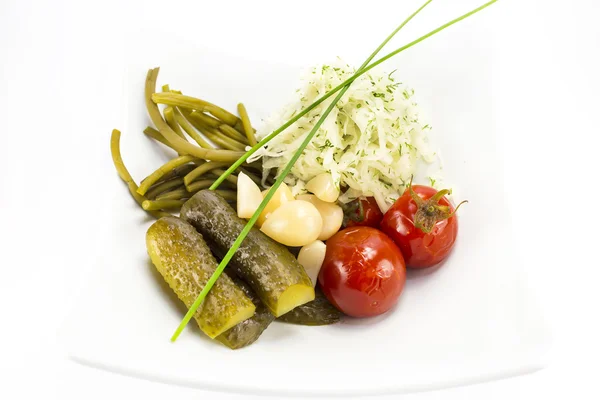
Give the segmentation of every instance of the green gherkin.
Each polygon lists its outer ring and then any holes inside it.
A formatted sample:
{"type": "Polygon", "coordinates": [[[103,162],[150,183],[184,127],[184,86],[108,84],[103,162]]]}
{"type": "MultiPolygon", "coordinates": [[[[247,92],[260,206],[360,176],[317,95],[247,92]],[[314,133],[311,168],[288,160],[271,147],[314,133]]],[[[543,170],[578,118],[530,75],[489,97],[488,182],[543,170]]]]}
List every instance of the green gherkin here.
{"type": "Polygon", "coordinates": [[[278,321],[302,325],[316,326],[333,324],[339,322],[344,314],[330,303],[321,290],[315,290],[315,300],[312,301],[297,307],[284,315],[278,318],[278,321]]]}
{"type": "MultiPolygon", "coordinates": [[[[177,217],[163,217],[154,223],[148,230],[146,237],[147,250],[154,265],[179,298],[188,308],[192,305],[206,283],[218,266],[217,262],[200,234],[191,225],[177,217]]],[[[221,275],[194,316],[201,330],[212,339],[243,321],[253,316],[256,307],[251,300],[227,275],[221,275]]]]}
{"type": "MultiPolygon", "coordinates": [[[[254,227],[234,254],[229,267],[241,278],[251,286],[261,300],[277,318],[298,306],[308,302],[314,300],[314,290],[310,279],[304,269],[286,247],[276,242],[254,227]]],[[[246,224],[246,221],[238,217],[234,209],[219,194],[209,190],[201,190],[185,203],[181,210],[181,217],[190,223],[211,242],[215,243],[221,254],[229,250],[246,224]]]]}
{"type": "Polygon", "coordinates": [[[232,349],[237,349],[248,346],[256,341],[262,333],[271,323],[275,318],[269,310],[260,300],[251,288],[244,282],[236,278],[233,278],[234,281],[253,302],[256,307],[255,314],[250,318],[238,324],[232,328],[218,336],[216,339],[227,346],[232,349]]]}

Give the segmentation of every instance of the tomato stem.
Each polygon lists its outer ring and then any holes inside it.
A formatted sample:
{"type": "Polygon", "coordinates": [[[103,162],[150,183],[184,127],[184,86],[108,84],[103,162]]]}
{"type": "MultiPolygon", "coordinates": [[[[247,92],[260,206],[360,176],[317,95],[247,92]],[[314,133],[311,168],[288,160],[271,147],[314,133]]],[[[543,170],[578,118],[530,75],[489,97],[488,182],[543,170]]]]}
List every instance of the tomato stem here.
{"type": "Polygon", "coordinates": [[[344,213],[343,222],[343,226],[346,227],[350,221],[357,223],[359,223],[365,220],[365,213],[363,205],[361,200],[362,199],[358,198],[347,204],[339,204],[342,208],[344,213]]]}
{"type": "Polygon", "coordinates": [[[451,189],[444,189],[437,192],[430,198],[426,200],[422,199],[412,188],[412,183],[413,177],[411,176],[409,187],[410,196],[417,206],[417,211],[414,217],[414,226],[425,233],[430,233],[436,223],[450,218],[456,214],[456,212],[461,205],[469,201],[463,201],[451,212],[451,207],[439,204],[439,202],[443,197],[452,193],[451,189]]]}

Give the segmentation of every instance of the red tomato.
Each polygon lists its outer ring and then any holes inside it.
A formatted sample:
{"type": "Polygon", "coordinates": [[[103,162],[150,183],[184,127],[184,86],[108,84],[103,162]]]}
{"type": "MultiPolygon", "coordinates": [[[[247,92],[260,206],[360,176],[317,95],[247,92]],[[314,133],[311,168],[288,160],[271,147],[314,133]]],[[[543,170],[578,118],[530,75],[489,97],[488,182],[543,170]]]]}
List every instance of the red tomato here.
{"type": "Polygon", "coordinates": [[[438,191],[430,187],[415,185],[406,190],[403,194],[385,214],[380,226],[381,230],[391,237],[402,252],[408,267],[415,268],[423,268],[430,267],[444,260],[449,254],[455,242],[458,230],[458,222],[454,213],[455,209],[444,195],[450,192],[446,190],[438,191]]]}
{"type": "Polygon", "coordinates": [[[400,251],[393,241],[380,231],[370,227],[352,227],[340,231],[328,240],[325,258],[319,274],[318,281],[324,293],[331,303],[346,314],[355,317],[366,317],[378,315],[386,312],[396,303],[403,289],[406,277],[406,269],[403,257],[400,251]]]}
{"type": "Polygon", "coordinates": [[[346,214],[347,218],[346,227],[359,226],[363,226],[378,227],[383,217],[383,215],[374,197],[365,197],[353,202],[357,206],[346,214]]]}

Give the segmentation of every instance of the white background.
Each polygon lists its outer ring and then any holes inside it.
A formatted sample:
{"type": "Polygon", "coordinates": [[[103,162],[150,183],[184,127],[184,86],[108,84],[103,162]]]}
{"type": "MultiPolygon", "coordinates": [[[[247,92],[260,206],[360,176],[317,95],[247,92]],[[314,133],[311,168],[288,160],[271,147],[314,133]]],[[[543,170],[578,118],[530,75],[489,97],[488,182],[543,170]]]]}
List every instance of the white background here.
{"type": "MultiPolygon", "coordinates": [[[[238,395],[221,395],[138,380],[83,367],[66,360],[55,335],[76,296],[91,263],[83,249],[73,245],[75,237],[85,237],[87,231],[75,231],[86,212],[70,213],[70,205],[90,203],[89,212],[110,212],[94,201],[94,177],[101,173],[96,167],[102,150],[86,148],[86,136],[107,134],[119,124],[125,37],[142,26],[170,25],[183,36],[195,37],[210,47],[227,46],[244,55],[267,49],[282,60],[304,57],[311,63],[336,55],[365,54],[422,1],[364,1],[238,2],[132,2],[0,1],[0,211],[0,302],[2,322],[0,332],[0,398],[14,399],[33,395],[65,399],[147,398],[242,398],[238,395]],[[76,268],[67,260],[82,260],[76,268]]],[[[554,344],[550,367],[532,375],[451,390],[402,396],[409,399],[495,399],[536,398],[552,395],[578,399],[599,398],[597,383],[600,331],[598,327],[600,222],[598,207],[598,122],[600,86],[598,53],[600,49],[600,5],[595,1],[500,1],[480,15],[442,34],[445,40],[460,40],[484,27],[494,35],[480,35],[495,48],[494,73],[498,130],[507,137],[502,149],[510,161],[504,177],[508,200],[519,229],[515,234],[524,249],[525,272],[553,330],[554,344]]],[[[435,0],[397,43],[402,43],[479,4],[477,0],[435,0]]]]}

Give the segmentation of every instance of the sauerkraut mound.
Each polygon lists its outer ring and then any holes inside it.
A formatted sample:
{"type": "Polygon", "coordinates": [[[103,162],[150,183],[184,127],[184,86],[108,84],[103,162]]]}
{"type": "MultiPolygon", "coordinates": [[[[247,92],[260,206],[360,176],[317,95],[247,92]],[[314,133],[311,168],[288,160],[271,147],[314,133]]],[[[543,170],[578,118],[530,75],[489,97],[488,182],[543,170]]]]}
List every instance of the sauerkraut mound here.
{"type": "MultiPolygon", "coordinates": [[[[386,209],[403,191],[421,161],[432,162],[435,155],[428,144],[427,137],[430,125],[420,119],[418,106],[412,99],[414,91],[395,78],[393,73],[385,73],[376,69],[355,80],[348,90],[334,108],[292,169],[286,180],[295,195],[305,192],[305,184],[312,178],[324,172],[331,173],[336,186],[349,188],[338,200],[348,202],[359,196],[374,196],[382,209],[386,209]]],[[[355,73],[355,69],[338,59],[334,64],[321,65],[309,70],[302,80],[302,87],[296,91],[294,100],[280,111],[266,120],[264,125],[256,134],[260,140],[355,73]]],[[[274,169],[278,176],[332,100],[327,100],[300,119],[254,154],[249,161],[262,158],[265,175],[274,169]]]]}

